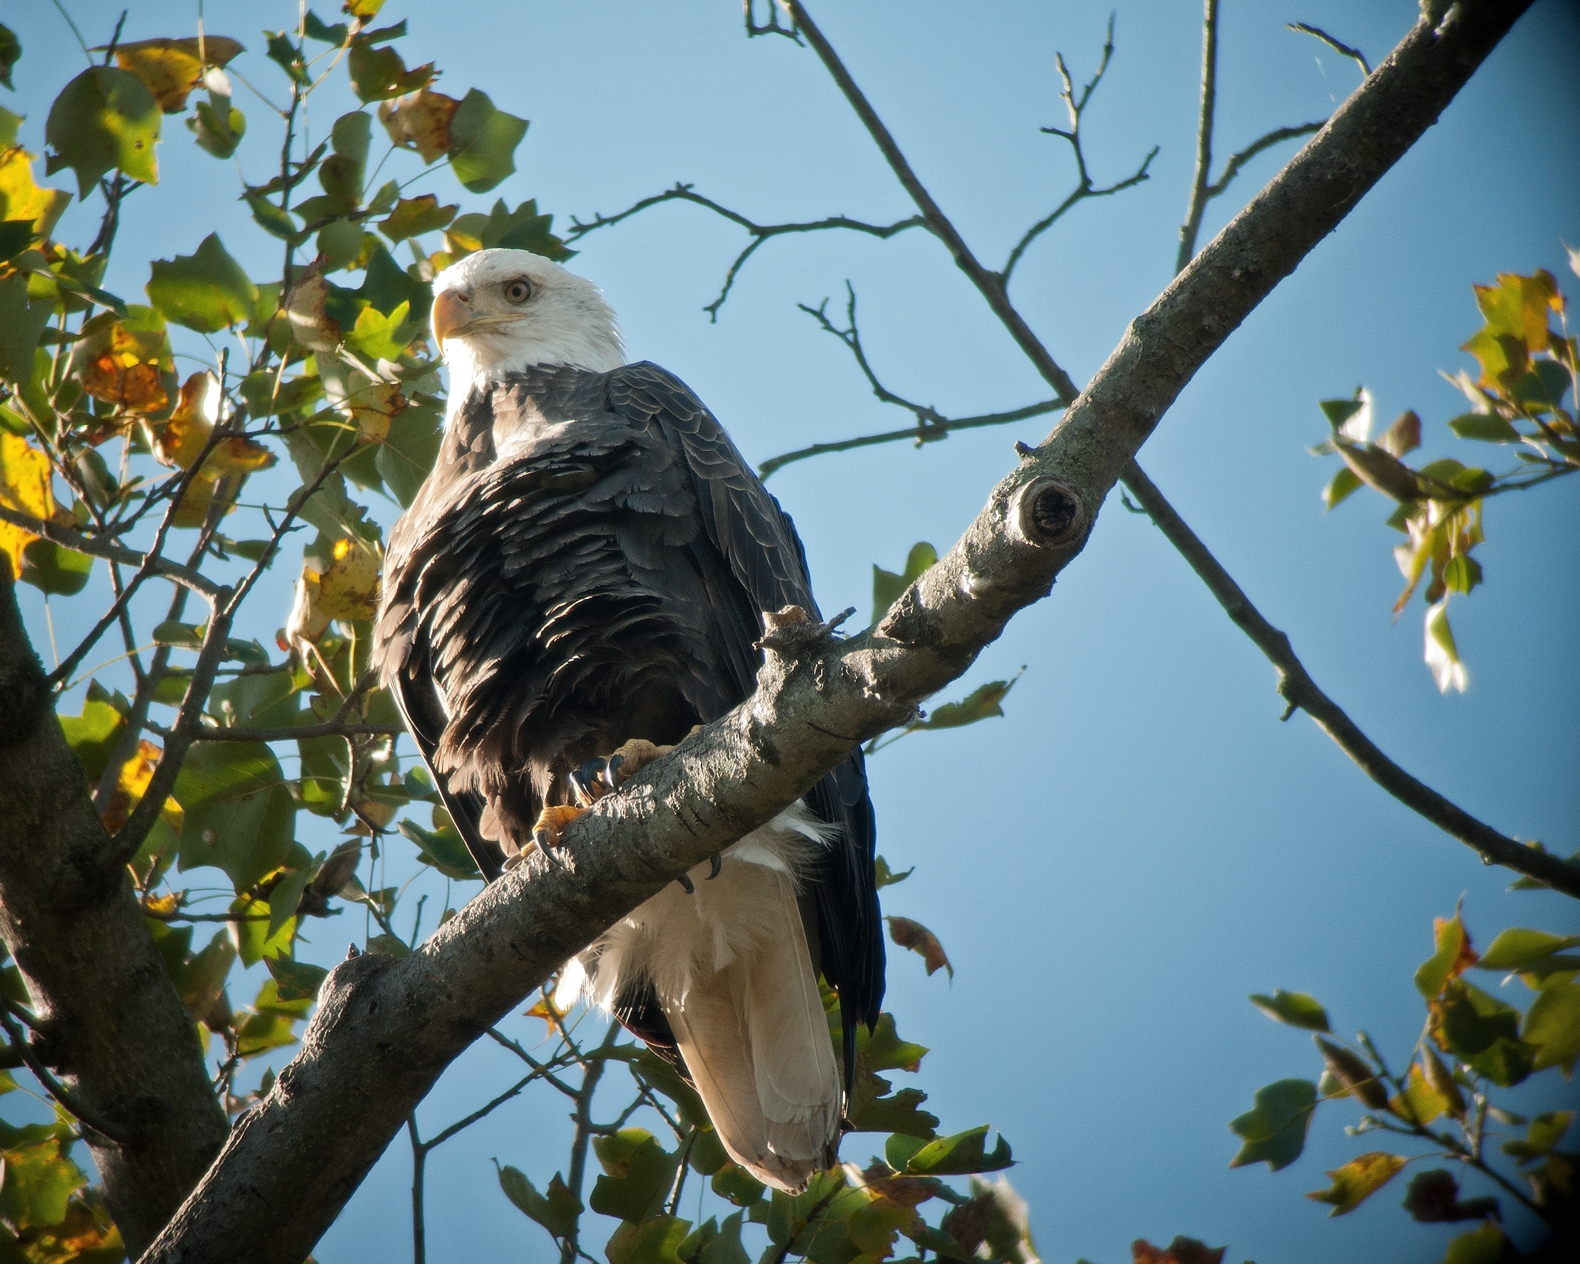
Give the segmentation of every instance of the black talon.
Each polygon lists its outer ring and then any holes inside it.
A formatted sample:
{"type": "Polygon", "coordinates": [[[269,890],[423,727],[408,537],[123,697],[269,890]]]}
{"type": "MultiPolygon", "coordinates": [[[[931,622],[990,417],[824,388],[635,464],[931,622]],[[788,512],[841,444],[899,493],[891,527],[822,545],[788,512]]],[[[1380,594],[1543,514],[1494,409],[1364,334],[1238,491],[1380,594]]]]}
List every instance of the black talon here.
{"type": "Polygon", "coordinates": [[[589,805],[595,802],[603,794],[602,776],[607,762],[603,758],[595,757],[588,760],[578,769],[570,774],[569,778],[576,793],[583,803],[589,805]]]}
{"type": "Polygon", "coordinates": [[[710,873],[706,880],[710,881],[716,879],[720,874],[722,867],[722,857],[721,853],[715,852],[710,859],[710,873]]]}
{"type": "Polygon", "coordinates": [[[616,789],[618,785],[617,774],[625,759],[624,755],[614,754],[609,757],[603,770],[603,780],[610,789],[616,789]]]}
{"type": "Polygon", "coordinates": [[[549,833],[546,829],[538,828],[533,831],[533,841],[537,848],[552,864],[557,863],[549,843],[549,833]]]}
{"type": "Polygon", "coordinates": [[[683,873],[676,879],[688,895],[695,895],[695,889],[693,884],[690,879],[688,874],[683,873]]]}

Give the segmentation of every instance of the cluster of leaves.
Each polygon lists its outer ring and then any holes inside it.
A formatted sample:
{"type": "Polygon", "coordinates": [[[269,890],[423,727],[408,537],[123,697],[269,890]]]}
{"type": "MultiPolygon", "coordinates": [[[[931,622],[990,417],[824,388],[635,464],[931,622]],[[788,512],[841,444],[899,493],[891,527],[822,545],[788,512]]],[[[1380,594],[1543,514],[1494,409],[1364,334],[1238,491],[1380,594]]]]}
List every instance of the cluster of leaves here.
{"type": "MultiPolygon", "coordinates": [[[[1451,594],[1468,594],[1484,577],[1473,551],[1483,540],[1483,504],[1491,496],[1519,490],[1580,470],[1580,434],[1574,409],[1580,341],[1568,334],[1564,300],[1551,273],[1539,269],[1534,275],[1499,274],[1496,285],[1473,287],[1485,323],[1461,349],[1474,355],[1481,371],[1474,378],[1464,369],[1448,378],[1466,397],[1472,409],[1446,423],[1458,438],[1510,446],[1521,465],[1499,474],[1446,457],[1413,467],[1403,457],[1421,446],[1421,418],[1413,411],[1404,412],[1375,442],[1371,439],[1372,399],[1363,388],[1352,398],[1320,402],[1333,433],[1313,452],[1338,455],[1345,464],[1324,488],[1323,501],[1330,510],[1366,484],[1398,503],[1387,523],[1408,537],[1393,553],[1407,582],[1393,609],[1396,618],[1425,578],[1425,658],[1440,690],[1465,689],[1468,675],[1457,650],[1446,610],[1451,594]]],[[[1571,265],[1580,276],[1580,252],[1571,251],[1571,265]]]]}
{"type": "MultiPolygon", "coordinates": [[[[940,1138],[937,1118],[920,1108],[927,1095],[914,1087],[895,1091],[883,1072],[917,1072],[927,1049],[903,1040],[886,1012],[872,1032],[857,1033],[856,1087],[848,1116],[857,1134],[888,1134],[866,1168],[850,1162],[815,1176],[805,1191],[793,1196],[766,1188],[727,1155],[696,1092],[668,1064],[640,1045],[615,1042],[616,1027],[596,1050],[576,1048],[564,1015],[547,995],[531,1012],[548,1022],[583,1067],[623,1062],[635,1085],[636,1097],[611,1125],[583,1128],[601,1168],[584,1208],[574,1165],[570,1182],[557,1171],[541,1192],[517,1166],[500,1167],[499,1183],[512,1204],[551,1235],[566,1259],[575,1257],[586,1208],[618,1222],[605,1247],[611,1264],[746,1264],[754,1225],[766,1239],[763,1258],[811,1260],[816,1264],[873,1264],[893,1257],[902,1236],[914,1246],[913,1258],[929,1251],[941,1259],[1029,1264],[1035,1260],[1024,1203],[1004,1178],[990,1182],[980,1178],[1011,1166],[1011,1149],[1001,1136],[990,1148],[987,1125],[940,1138]],[[696,1223],[677,1214],[691,1173],[732,1210],[696,1223]],[[657,1113],[669,1135],[665,1140],[628,1120],[643,1105],[657,1113]],[[957,1190],[943,1178],[970,1176],[969,1192],[957,1190]],[[931,1201],[939,1208],[933,1224],[921,1209],[931,1201]]],[[[837,997],[824,987],[825,1012],[836,1051],[842,1039],[837,997]]],[[[582,1090],[563,1082],[556,1087],[574,1100],[582,1090]]]]}
{"type": "Polygon", "coordinates": [[[1444,1264],[1472,1264],[1520,1258],[1501,1227],[1502,1197],[1510,1197],[1545,1222],[1559,1242],[1580,1242],[1580,1152],[1560,1148],[1576,1116],[1573,1110],[1548,1111],[1529,1118],[1494,1104],[1492,1090],[1509,1088],[1553,1068],[1569,1079],[1580,1052],[1580,956],[1568,951],[1580,945],[1580,935],[1561,936],[1523,927],[1504,930],[1478,955],[1458,910],[1453,917],[1435,919],[1435,953],[1416,970],[1415,983],[1428,1008],[1424,1029],[1403,1070],[1395,1073],[1364,1031],[1351,1044],[1333,1034],[1325,1007],[1310,995],[1281,991],[1249,998],[1258,1009],[1283,1024],[1311,1031],[1325,1067],[1319,1082],[1285,1078],[1257,1091],[1252,1109],[1229,1124],[1244,1143],[1230,1166],[1266,1161],[1274,1172],[1288,1166],[1301,1155],[1315,1110],[1323,1103],[1351,1097],[1365,1109],[1351,1136],[1382,1131],[1426,1147],[1411,1155],[1372,1150],[1327,1173],[1332,1185],[1306,1196],[1332,1205],[1334,1216],[1352,1211],[1412,1163],[1434,1158],[1451,1161],[1495,1187],[1493,1194],[1463,1199],[1452,1171],[1436,1167],[1414,1175],[1403,1205],[1418,1222],[1479,1222],[1452,1242],[1444,1264]],[[1518,978],[1536,997],[1524,1012],[1464,978],[1471,968],[1518,978]],[[1515,1170],[1501,1171],[1490,1149],[1501,1138],[1499,1149],[1515,1170]]]}

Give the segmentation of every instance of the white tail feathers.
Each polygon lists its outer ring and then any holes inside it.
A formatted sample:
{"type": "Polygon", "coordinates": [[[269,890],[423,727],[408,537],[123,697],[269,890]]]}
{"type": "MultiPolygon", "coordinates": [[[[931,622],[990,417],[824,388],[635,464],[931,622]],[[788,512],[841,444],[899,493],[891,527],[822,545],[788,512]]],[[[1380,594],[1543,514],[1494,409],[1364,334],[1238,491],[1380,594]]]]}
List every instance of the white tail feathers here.
{"type": "Polygon", "coordinates": [[[607,933],[587,954],[593,998],[606,1007],[644,977],[652,983],[698,1091],[729,1155],[765,1183],[796,1193],[823,1164],[837,1141],[841,1110],[841,1084],[800,914],[793,871],[796,861],[820,844],[806,837],[801,821],[782,817],[726,851],[721,873],[710,882],[706,863],[691,872],[695,896],[672,884],[607,933]]]}

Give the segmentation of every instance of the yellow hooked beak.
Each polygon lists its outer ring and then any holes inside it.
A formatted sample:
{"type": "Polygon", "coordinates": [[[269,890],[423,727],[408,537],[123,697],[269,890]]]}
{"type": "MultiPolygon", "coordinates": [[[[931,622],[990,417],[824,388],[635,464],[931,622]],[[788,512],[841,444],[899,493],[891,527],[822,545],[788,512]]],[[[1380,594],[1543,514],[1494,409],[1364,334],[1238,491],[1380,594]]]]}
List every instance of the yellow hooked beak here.
{"type": "Polygon", "coordinates": [[[441,347],[446,339],[462,333],[470,323],[473,315],[469,295],[460,290],[446,290],[437,295],[434,300],[431,313],[431,327],[435,338],[441,347]]]}

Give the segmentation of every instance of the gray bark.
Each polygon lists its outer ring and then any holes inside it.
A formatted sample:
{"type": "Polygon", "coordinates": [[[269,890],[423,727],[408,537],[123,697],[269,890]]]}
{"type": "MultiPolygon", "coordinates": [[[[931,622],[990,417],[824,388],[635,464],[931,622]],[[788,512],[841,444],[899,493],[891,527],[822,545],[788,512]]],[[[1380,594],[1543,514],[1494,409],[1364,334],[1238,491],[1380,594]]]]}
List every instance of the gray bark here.
{"type": "Polygon", "coordinates": [[[0,931],[26,982],[41,1029],[33,1042],[41,1061],[58,1072],[66,1087],[98,1121],[130,1139],[122,1146],[85,1127],[84,1136],[103,1177],[109,1208],[134,1258],[152,1241],[210,1164],[225,1140],[228,1122],[208,1078],[190,1014],[180,1000],[145,925],[124,865],[105,868],[103,857],[109,841],[92,804],[86,778],[55,717],[41,664],[27,642],[7,561],[0,554],[0,931]]]}
{"type": "Polygon", "coordinates": [[[1105,495],[1185,384],[1222,342],[1432,123],[1528,4],[1469,0],[1424,18],[1322,131],[1132,325],[1120,345],[1048,439],[996,488],[965,536],[899,600],[880,625],[844,642],[791,627],[775,635],[755,695],[568,828],[564,863],[552,867],[539,858],[490,887],[408,958],[361,957],[331,973],[300,1051],[265,1099],[238,1123],[223,1153],[144,1259],[148,1261],[299,1261],[334,1217],[411,1110],[455,1056],[607,926],[683,872],[793,801],[859,742],[910,716],[919,702],[962,673],[1015,612],[1041,597],[1083,544],[1105,495]]]}

